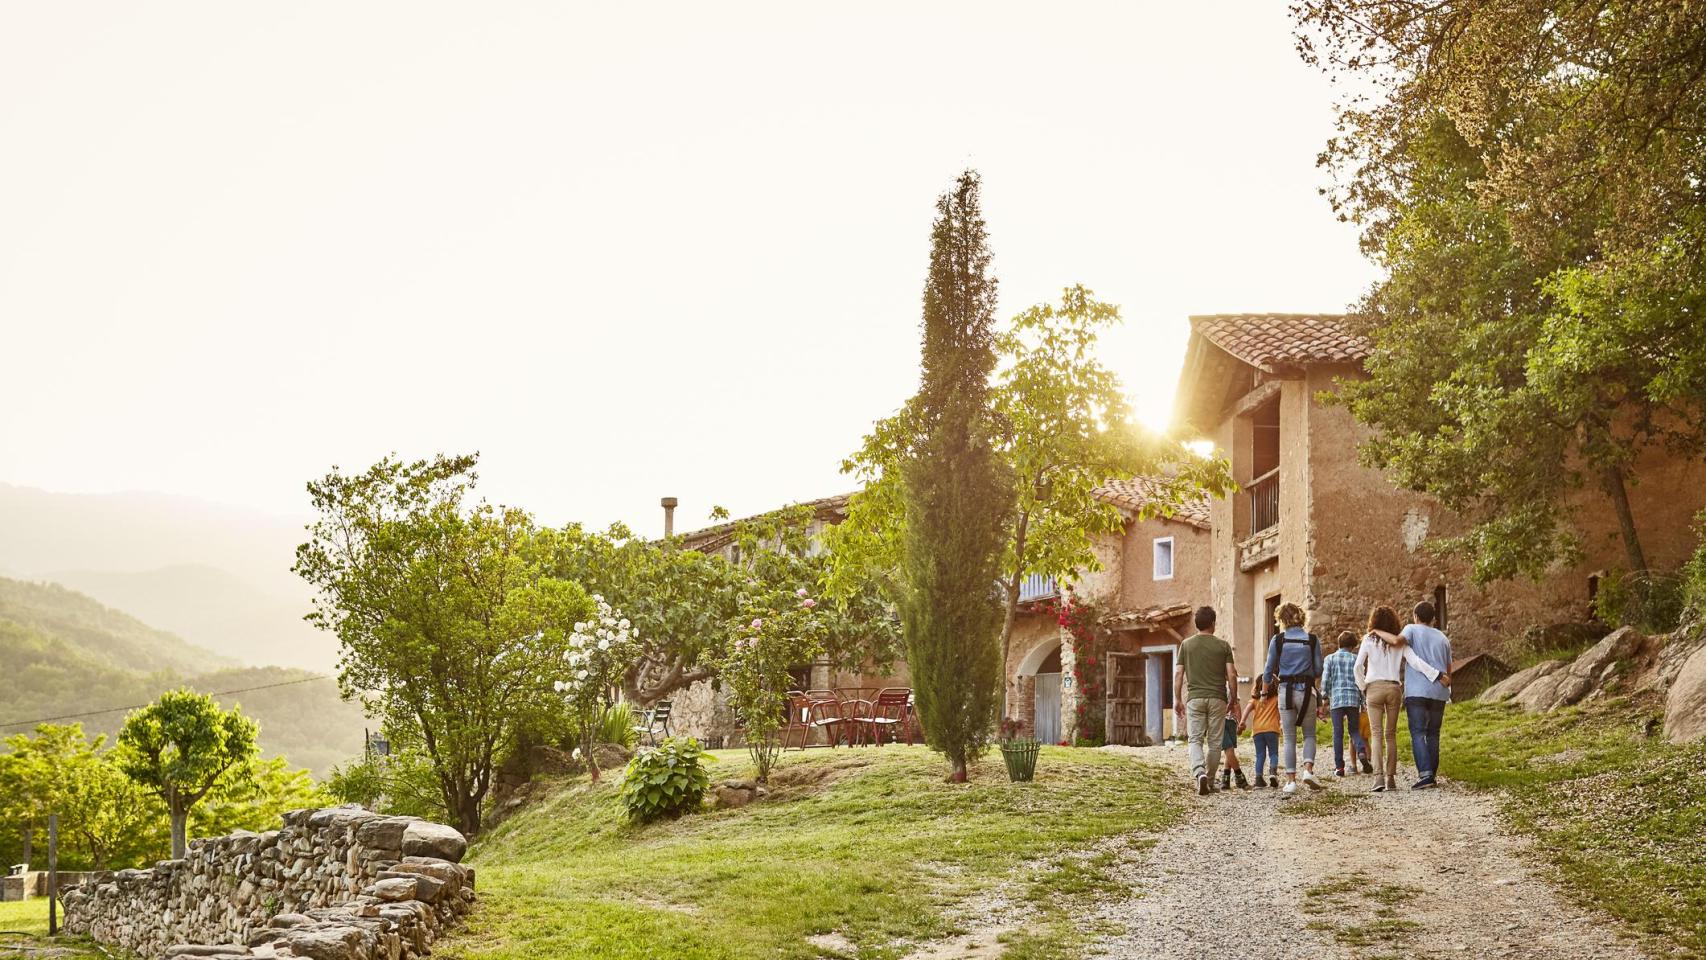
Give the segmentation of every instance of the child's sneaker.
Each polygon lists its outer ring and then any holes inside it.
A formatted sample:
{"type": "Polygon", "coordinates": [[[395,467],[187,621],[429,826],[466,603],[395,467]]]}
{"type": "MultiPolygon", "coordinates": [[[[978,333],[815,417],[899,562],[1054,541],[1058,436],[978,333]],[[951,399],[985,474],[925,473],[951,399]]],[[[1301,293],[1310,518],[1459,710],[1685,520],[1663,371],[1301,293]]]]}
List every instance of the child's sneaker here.
{"type": "Polygon", "coordinates": [[[1277,789],[1279,785],[1277,776],[1270,776],[1268,779],[1268,786],[1272,789],[1277,789]]]}
{"type": "Polygon", "coordinates": [[[1342,779],[1346,777],[1345,768],[1341,767],[1335,769],[1334,773],[1334,777],[1342,779]]]}
{"type": "Polygon", "coordinates": [[[1243,773],[1241,769],[1234,771],[1236,783],[1238,787],[1242,789],[1249,789],[1251,785],[1243,773]]]}
{"type": "Polygon", "coordinates": [[[1232,775],[1230,770],[1223,770],[1221,776],[1221,789],[1224,790],[1230,789],[1231,785],[1231,779],[1232,775]]]}
{"type": "Polygon", "coordinates": [[[1370,774],[1374,773],[1374,768],[1368,759],[1364,758],[1361,762],[1361,772],[1365,774],[1370,774]]]}
{"type": "Polygon", "coordinates": [[[1282,789],[1282,793],[1286,795],[1291,795],[1296,793],[1296,781],[1288,781],[1282,789]]]}

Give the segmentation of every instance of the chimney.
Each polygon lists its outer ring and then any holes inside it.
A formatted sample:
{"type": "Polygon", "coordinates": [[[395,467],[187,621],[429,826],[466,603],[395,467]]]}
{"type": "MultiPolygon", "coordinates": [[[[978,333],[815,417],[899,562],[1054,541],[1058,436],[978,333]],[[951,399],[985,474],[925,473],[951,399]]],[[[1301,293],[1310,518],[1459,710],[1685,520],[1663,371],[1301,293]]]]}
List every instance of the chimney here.
{"type": "Polygon", "coordinates": [[[679,501],[674,497],[663,497],[660,502],[664,512],[664,535],[666,539],[673,536],[673,513],[679,501]]]}

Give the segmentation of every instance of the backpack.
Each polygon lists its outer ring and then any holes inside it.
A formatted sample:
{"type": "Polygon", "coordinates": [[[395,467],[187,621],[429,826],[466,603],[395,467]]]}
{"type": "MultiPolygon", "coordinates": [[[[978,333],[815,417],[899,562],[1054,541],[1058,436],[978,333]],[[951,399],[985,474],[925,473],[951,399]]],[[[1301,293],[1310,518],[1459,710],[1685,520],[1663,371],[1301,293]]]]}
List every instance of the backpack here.
{"type": "MultiPolygon", "coordinates": [[[[1289,638],[1285,636],[1284,632],[1276,633],[1272,639],[1278,641],[1281,651],[1281,657],[1283,661],[1283,647],[1288,644],[1302,644],[1307,642],[1310,647],[1310,661],[1311,671],[1307,676],[1315,679],[1317,675],[1314,671],[1314,665],[1320,657],[1320,642],[1319,637],[1311,632],[1307,634],[1305,638],[1289,638]]],[[[1294,677],[1304,675],[1285,675],[1294,677]]],[[[1278,678],[1283,681],[1285,676],[1278,678]]]]}

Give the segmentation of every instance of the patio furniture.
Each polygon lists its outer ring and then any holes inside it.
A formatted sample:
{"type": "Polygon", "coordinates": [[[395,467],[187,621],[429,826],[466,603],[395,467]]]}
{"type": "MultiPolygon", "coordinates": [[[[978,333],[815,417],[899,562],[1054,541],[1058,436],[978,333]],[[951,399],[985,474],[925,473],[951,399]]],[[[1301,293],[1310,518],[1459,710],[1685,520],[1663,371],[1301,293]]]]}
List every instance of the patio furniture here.
{"type": "Polygon", "coordinates": [[[657,734],[660,730],[665,738],[671,736],[669,722],[673,704],[672,700],[667,699],[658,701],[643,714],[644,721],[634,726],[636,734],[647,739],[652,747],[659,743],[657,734]]]}
{"type": "Polygon", "coordinates": [[[872,742],[874,733],[870,721],[874,714],[873,706],[876,688],[868,687],[849,687],[836,689],[842,705],[842,715],[846,721],[846,727],[849,745],[860,745],[872,742]]]}
{"type": "Polygon", "coordinates": [[[912,694],[910,688],[885,688],[878,695],[872,706],[872,712],[868,722],[872,732],[874,742],[880,746],[887,739],[896,739],[903,734],[909,746],[913,741],[911,723],[911,702],[912,694]]]}
{"type": "Polygon", "coordinates": [[[809,707],[805,723],[812,731],[822,731],[825,744],[832,748],[837,745],[838,741],[848,736],[848,724],[843,712],[843,701],[831,690],[813,690],[805,692],[809,707]]]}
{"type": "Polygon", "coordinates": [[[784,724],[780,732],[781,750],[787,750],[791,739],[797,735],[799,739],[798,748],[804,751],[812,729],[809,724],[812,711],[811,700],[803,691],[788,691],[786,702],[784,724]]]}

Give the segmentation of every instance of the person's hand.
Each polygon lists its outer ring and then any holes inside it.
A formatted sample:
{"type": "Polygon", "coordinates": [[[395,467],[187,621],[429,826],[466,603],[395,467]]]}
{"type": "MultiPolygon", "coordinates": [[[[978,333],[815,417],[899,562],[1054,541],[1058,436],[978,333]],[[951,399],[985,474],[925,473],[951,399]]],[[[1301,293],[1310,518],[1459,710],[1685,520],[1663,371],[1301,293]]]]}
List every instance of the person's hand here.
{"type": "Polygon", "coordinates": [[[1176,700],[1174,710],[1175,714],[1180,719],[1184,719],[1185,711],[1183,703],[1176,700]]]}
{"type": "Polygon", "coordinates": [[[1439,683],[1443,686],[1449,689],[1451,686],[1451,676],[1447,673],[1441,673],[1438,678],[1439,683]]]}

